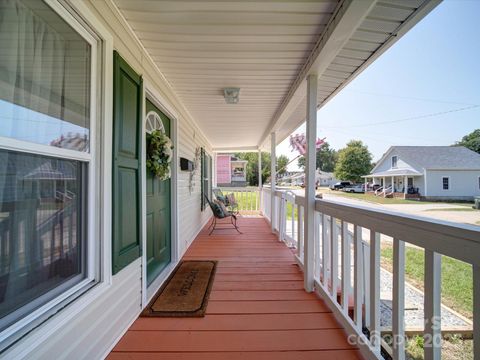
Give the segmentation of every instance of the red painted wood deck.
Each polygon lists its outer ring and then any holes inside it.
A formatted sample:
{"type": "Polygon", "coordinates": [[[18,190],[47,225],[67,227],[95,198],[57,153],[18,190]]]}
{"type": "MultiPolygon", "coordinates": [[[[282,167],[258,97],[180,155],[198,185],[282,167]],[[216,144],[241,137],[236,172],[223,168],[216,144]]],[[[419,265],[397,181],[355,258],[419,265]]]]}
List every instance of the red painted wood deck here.
{"type": "Polygon", "coordinates": [[[361,359],[359,352],[347,343],[345,334],[325,304],[313,294],[306,293],[303,289],[303,277],[295,263],[291,251],[276,239],[265,220],[261,218],[240,218],[239,225],[244,234],[240,235],[233,230],[220,230],[209,236],[205,228],[197,237],[183,259],[214,259],[219,261],[205,318],[138,318],[113,350],[107,359],[173,359],[178,360],[257,359],[266,360],[303,359],[328,360],[361,359]]]}

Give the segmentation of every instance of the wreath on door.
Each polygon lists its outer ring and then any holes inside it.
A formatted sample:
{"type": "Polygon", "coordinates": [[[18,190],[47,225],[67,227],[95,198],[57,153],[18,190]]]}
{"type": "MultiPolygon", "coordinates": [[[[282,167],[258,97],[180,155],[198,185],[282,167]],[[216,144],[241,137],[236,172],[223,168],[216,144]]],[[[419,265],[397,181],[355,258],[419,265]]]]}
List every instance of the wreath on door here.
{"type": "Polygon", "coordinates": [[[146,164],[147,170],[160,180],[166,180],[171,178],[171,164],[173,153],[173,145],[171,140],[165,133],[164,127],[160,117],[156,112],[151,111],[147,114],[146,121],[146,164]]]}

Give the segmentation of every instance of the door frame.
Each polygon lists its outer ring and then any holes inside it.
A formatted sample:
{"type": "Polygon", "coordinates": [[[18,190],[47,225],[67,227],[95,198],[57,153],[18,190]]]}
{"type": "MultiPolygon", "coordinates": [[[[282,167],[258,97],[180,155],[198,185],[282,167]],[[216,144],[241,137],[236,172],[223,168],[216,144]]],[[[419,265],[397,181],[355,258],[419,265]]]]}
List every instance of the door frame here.
{"type": "Polygon", "coordinates": [[[155,89],[154,85],[148,79],[144,78],[144,90],[142,126],[142,180],[143,184],[142,189],[142,227],[143,231],[142,246],[142,308],[146,307],[153,296],[175,268],[179,261],[178,220],[178,183],[177,179],[178,175],[178,119],[179,117],[173,106],[155,89]],[[146,168],[145,164],[146,152],[145,122],[146,112],[146,100],[147,98],[161,111],[170,118],[171,139],[174,146],[171,167],[171,253],[171,261],[150,285],[147,284],[147,251],[146,206],[146,168]]]}

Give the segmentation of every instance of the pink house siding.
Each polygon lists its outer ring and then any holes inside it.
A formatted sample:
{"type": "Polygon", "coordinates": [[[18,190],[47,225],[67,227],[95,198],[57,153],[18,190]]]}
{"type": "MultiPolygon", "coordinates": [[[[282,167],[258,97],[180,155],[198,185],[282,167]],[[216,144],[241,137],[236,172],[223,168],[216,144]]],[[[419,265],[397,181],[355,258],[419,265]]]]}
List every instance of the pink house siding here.
{"type": "Polygon", "coordinates": [[[231,183],[231,171],[230,160],[231,156],[229,155],[217,155],[217,183],[220,184],[227,184],[231,183]]]}

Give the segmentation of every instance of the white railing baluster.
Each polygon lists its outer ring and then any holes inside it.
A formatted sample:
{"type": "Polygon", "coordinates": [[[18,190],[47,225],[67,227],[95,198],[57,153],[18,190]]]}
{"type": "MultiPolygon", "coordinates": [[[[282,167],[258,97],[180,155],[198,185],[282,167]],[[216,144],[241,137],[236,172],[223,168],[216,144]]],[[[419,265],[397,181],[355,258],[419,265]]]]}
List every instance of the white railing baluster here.
{"type": "Polygon", "coordinates": [[[394,238],[393,243],[393,270],[392,319],[393,351],[393,360],[405,360],[405,354],[404,320],[405,298],[405,243],[402,241],[394,238]]]}
{"type": "Polygon", "coordinates": [[[369,244],[362,240],[362,246],[363,266],[362,268],[363,272],[362,276],[363,282],[363,301],[364,307],[363,311],[364,317],[363,322],[363,326],[369,328],[370,326],[370,257],[369,244]]]}
{"type": "Polygon", "coordinates": [[[303,207],[299,205],[298,206],[298,223],[297,230],[298,236],[297,234],[298,241],[298,256],[301,260],[303,264],[303,254],[304,241],[303,234],[303,207]]]}
{"type": "Polygon", "coordinates": [[[370,297],[370,304],[369,308],[370,312],[370,339],[376,353],[380,355],[380,347],[381,343],[380,332],[380,314],[381,316],[380,307],[380,238],[380,234],[371,229],[370,232],[370,297]]]}
{"type": "Polygon", "coordinates": [[[328,244],[330,243],[329,236],[328,227],[329,229],[328,223],[328,219],[327,215],[323,214],[322,223],[322,272],[321,276],[324,287],[328,293],[329,280],[328,263],[328,244]]]}
{"type": "Polygon", "coordinates": [[[337,302],[338,273],[338,242],[337,223],[335,218],[331,216],[331,226],[330,230],[331,238],[330,250],[331,256],[330,262],[331,272],[331,295],[335,302],[337,302]]]}
{"type": "Polygon", "coordinates": [[[441,276],[441,255],[431,250],[425,249],[424,286],[425,290],[424,301],[424,318],[425,322],[424,339],[424,360],[439,360],[441,357],[441,276]]]}
{"type": "Polygon", "coordinates": [[[285,240],[285,202],[282,194],[279,200],[280,200],[280,204],[279,209],[280,212],[279,217],[279,232],[280,240],[283,241],[285,240]]]}
{"type": "Polygon", "coordinates": [[[354,322],[360,332],[362,329],[362,316],[363,294],[362,292],[363,288],[363,266],[362,243],[362,229],[359,225],[354,225],[354,234],[353,238],[354,248],[354,322]]]}
{"type": "Polygon", "coordinates": [[[315,241],[314,246],[314,279],[316,278],[320,283],[320,271],[321,267],[320,256],[320,243],[323,247],[322,231],[320,231],[320,223],[323,227],[323,218],[326,216],[322,213],[314,212],[314,237],[315,241]]]}
{"type": "Polygon", "coordinates": [[[253,204],[253,191],[249,191],[249,207],[250,211],[252,211],[254,207],[253,204]]]}
{"type": "Polygon", "coordinates": [[[295,238],[295,203],[293,202],[291,202],[291,237],[293,241],[295,238]]]}
{"type": "Polygon", "coordinates": [[[473,325],[474,355],[474,359],[480,359],[480,265],[472,265],[473,277],[473,325]]]}
{"type": "Polygon", "coordinates": [[[351,278],[351,257],[350,244],[348,232],[348,224],[342,220],[341,223],[341,241],[342,263],[342,307],[344,315],[348,317],[349,298],[351,278]]]}

